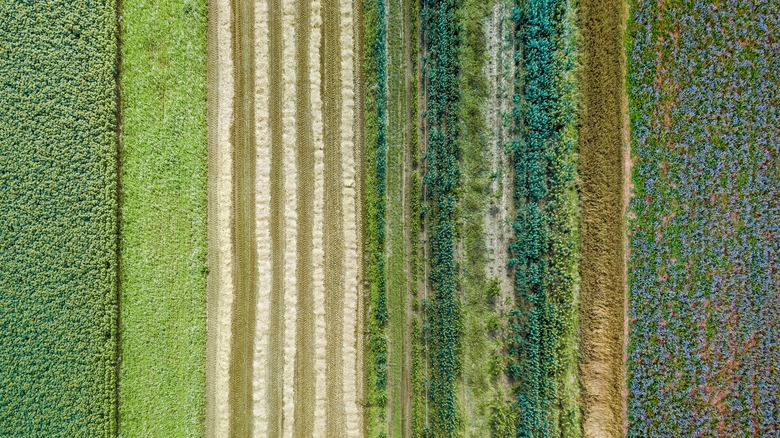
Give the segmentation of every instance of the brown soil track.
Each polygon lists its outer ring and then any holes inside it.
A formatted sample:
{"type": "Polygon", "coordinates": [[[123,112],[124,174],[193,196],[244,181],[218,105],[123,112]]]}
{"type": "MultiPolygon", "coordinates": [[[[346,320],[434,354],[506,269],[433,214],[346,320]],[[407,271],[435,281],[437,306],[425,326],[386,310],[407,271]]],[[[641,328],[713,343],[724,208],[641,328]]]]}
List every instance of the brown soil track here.
{"type": "Polygon", "coordinates": [[[584,0],[579,4],[582,29],[581,49],[583,68],[581,75],[581,89],[583,104],[580,135],[581,215],[581,349],[580,369],[582,386],[583,430],[585,437],[619,437],[625,435],[625,300],[626,288],[624,220],[626,171],[624,167],[626,114],[624,90],[626,65],[623,43],[626,16],[624,0],[584,0]]]}

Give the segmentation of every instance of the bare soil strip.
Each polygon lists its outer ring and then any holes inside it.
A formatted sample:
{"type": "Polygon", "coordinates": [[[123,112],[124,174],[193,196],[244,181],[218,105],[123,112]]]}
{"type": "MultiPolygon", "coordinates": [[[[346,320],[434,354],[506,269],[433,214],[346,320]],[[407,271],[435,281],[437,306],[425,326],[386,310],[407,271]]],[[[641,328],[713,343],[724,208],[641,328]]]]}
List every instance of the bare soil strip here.
{"type": "Polygon", "coordinates": [[[269,436],[273,437],[281,435],[287,438],[292,438],[295,408],[295,375],[296,343],[297,294],[284,292],[297,290],[297,264],[292,261],[297,260],[298,226],[297,212],[298,178],[296,161],[297,155],[297,80],[298,70],[296,66],[299,52],[296,48],[296,34],[299,29],[297,18],[298,6],[296,1],[281,1],[283,10],[282,21],[283,43],[283,53],[281,59],[283,66],[282,76],[283,84],[283,117],[284,179],[284,223],[285,245],[283,256],[285,261],[284,266],[284,285],[283,289],[284,305],[275,309],[284,309],[283,394],[281,416],[278,423],[270,423],[269,436]]]}
{"type": "Polygon", "coordinates": [[[327,339],[326,362],[326,387],[327,397],[330,404],[324,432],[326,436],[343,436],[345,431],[344,426],[343,386],[343,354],[342,349],[343,333],[344,271],[344,259],[341,188],[342,184],[341,153],[341,88],[342,84],[340,66],[341,58],[339,37],[340,27],[339,5],[338,0],[323,0],[322,48],[323,82],[324,154],[325,172],[325,215],[328,219],[325,223],[325,236],[324,243],[325,253],[326,335],[327,339]]]}
{"type": "Polygon", "coordinates": [[[284,293],[286,269],[284,260],[285,250],[285,175],[285,146],[283,134],[283,107],[282,102],[285,96],[283,79],[282,0],[269,0],[268,15],[268,45],[270,53],[269,68],[270,72],[269,105],[270,136],[271,148],[270,203],[271,273],[271,294],[269,302],[258,301],[258,306],[268,306],[274,311],[270,312],[268,345],[262,343],[257,347],[268,351],[267,369],[259,369],[259,373],[267,373],[268,378],[266,407],[259,407],[267,411],[267,425],[256,430],[258,434],[273,437],[281,437],[284,378],[284,341],[285,337],[284,320],[284,293]]]}
{"type": "Polygon", "coordinates": [[[343,359],[343,364],[341,372],[342,384],[340,389],[343,395],[343,413],[344,435],[348,437],[361,437],[359,408],[357,395],[359,374],[357,370],[360,366],[357,354],[358,317],[357,312],[360,299],[359,288],[359,268],[360,264],[358,243],[359,221],[357,206],[359,202],[356,189],[355,130],[355,60],[353,6],[352,0],[339,0],[339,9],[341,80],[341,152],[342,184],[341,189],[343,228],[343,271],[344,275],[343,320],[343,336],[341,352],[343,359]]]}
{"type": "Polygon", "coordinates": [[[208,313],[206,409],[206,437],[227,437],[230,418],[229,405],[229,368],[231,349],[231,312],[233,301],[233,278],[231,225],[233,204],[232,182],[233,172],[232,163],[231,126],[233,118],[233,71],[231,27],[232,23],[231,1],[227,0],[217,0],[209,5],[209,72],[208,139],[209,167],[208,188],[209,192],[208,231],[210,271],[207,282],[208,295],[207,299],[208,313]]]}
{"type": "MultiPolygon", "coordinates": [[[[257,159],[253,163],[256,167],[255,194],[256,209],[255,224],[257,260],[257,299],[255,303],[256,326],[254,335],[253,400],[253,431],[256,436],[267,436],[268,432],[269,402],[269,341],[271,310],[270,304],[275,277],[280,276],[273,263],[274,252],[272,235],[278,231],[278,222],[272,224],[272,169],[278,169],[281,164],[281,156],[276,156],[277,160],[272,160],[272,147],[274,143],[271,137],[270,121],[269,94],[270,61],[269,56],[269,0],[257,0],[255,12],[255,114],[255,138],[257,159]]],[[[278,119],[279,105],[275,104],[273,110],[278,119]]],[[[281,187],[277,181],[276,188],[281,187]]]]}
{"type": "Polygon", "coordinates": [[[625,12],[622,0],[582,0],[581,5],[583,70],[581,87],[584,109],[582,115],[580,137],[580,163],[582,207],[581,226],[582,254],[581,324],[582,330],[580,365],[584,422],[583,429],[585,437],[618,437],[624,435],[625,409],[625,299],[624,182],[624,140],[625,112],[624,103],[625,61],[623,43],[625,12]]]}
{"type": "Polygon", "coordinates": [[[293,437],[313,437],[314,429],[315,376],[314,371],[314,312],[312,262],[313,244],[313,217],[314,145],[312,136],[311,111],[310,64],[318,61],[317,56],[310,60],[311,13],[315,2],[301,1],[297,5],[297,27],[298,31],[296,40],[297,96],[296,116],[297,140],[297,167],[299,178],[297,206],[298,213],[297,254],[297,288],[286,288],[286,294],[291,295],[297,291],[297,308],[295,355],[293,437]]]}

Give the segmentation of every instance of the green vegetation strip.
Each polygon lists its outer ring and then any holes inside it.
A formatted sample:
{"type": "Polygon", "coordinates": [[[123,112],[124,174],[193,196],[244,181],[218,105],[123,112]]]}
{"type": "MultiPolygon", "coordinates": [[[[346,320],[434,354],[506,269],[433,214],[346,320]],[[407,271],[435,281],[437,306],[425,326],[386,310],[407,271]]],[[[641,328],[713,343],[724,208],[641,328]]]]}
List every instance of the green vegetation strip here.
{"type": "Polygon", "coordinates": [[[116,109],[116,14],[114,2],[77,0],[73,1],[0,2],[0,430],[0,436],[107,437],[116,435],[117,208],[116,109]]]}
{"type": "Polygon", "coordinates": [[[366,93],[365,112],[365,155],[366,163],[364,229],[368,253],[364,272],[369,283],[369,295],[366,312],[368,333],[365,371],[367,386],[366,425],[370,437],[387,435],[386,417],[387,391],[387,339],[384,332],[388,317],[386,291],[384,250],[385,246],[386,140],[387,83],[386,46],[387,25],[384,0],[366,0],[364,4],[364,68],[366,93]]]}
{"type": "Polygon", "coordinates": [[[517,79],[514,115],[518,136],[512,146],[515,174],[515,194],[516,218],[514,224],[515,240],[510,246],[512,257],[510,264],[514,267],[517,308],[513,310],[511,352],[517,359],[510,367],[510,375],[517,380],[516,392],[520,413],[517,437],[576,436],[580,434],[579,409],[576,403],[576,384],[572,384],[574,361],[576,258],[576,199],[574,191],[574,156],[576,144],[573,70],[574,60],[571,6],[568,0],[522,1],[514,15],[518,27],[519,59],[522,69],[517,79]]]}
{"type": "Polygon", "coordinates": [[[429,222],[430,270],[428,279],[433,295],[429,317],[431,350],[430,399],[431,415],[430,432],[433,436],[444,437],[455,436],[459,421],[459,413],[456,405],[455,384],[460,365],[459,354],[459,340],[461,331],[460,308],[455,286],[454,244],[456,196],[459,171],[458,154],[459,114],[458,43],[458,24],[456,20],[457,2],[453,0],[436,0],[426,3],[422,13],[424,30],[428,38],[427,57],[425,68],[428,107],[426,116],[429,124],[426,166],[423,182],[428,198],[425,207],[429,222]]]}
{"type": "Polygon", "coordinates": [[[148,0],[123,0],[121,33],[122,159],[121,217],[122,221],[121,256],[121,300],[120,435],[125,436],[159,436],[174,437],[203,435],[205,368],[206,212],[206,2],[202,0],[163,2],[148,0]]]}

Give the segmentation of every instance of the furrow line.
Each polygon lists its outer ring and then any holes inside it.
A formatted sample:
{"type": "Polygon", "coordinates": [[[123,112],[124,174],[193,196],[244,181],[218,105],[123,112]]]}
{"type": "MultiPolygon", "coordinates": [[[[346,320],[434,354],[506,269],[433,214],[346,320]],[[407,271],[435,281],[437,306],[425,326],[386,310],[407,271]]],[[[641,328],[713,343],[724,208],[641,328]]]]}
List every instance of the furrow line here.
{"type": "Polygon", "coordinates": [[[327,436],[344,436],[343,409],[343,354],[342,350],[343,330],[343,279],[344,275],[341,192],[342,181],[341,156],[341,77],[340,73],[339,8],[338,0],[324,0],[322,33],[323,37],[323,106],[325,154],[325,216],[329,219],[325,224],[325,281],[327,328],[326,374],[327,378],[326,389],[329,406],[325,432],[327,436]]]}
{"type": "MultiPolygon", "coordinates": [[[[260,425],[256,432],[259,436],[280,437],[282,432],[284,389],[284,365],[285,315],[284,308],[286,265],[284,260],[286,245],[285,225],[287,220],[285,207],[286,187],[286,156],[285,140],[290,141],[289,136],[284,130],[287,126],[287,120],[283,118],[283,99],[291,97],[285,95],[285,83],[283,83],[283,71],[288,65],[283,65],[282,0],[268,0],[268,47],[270,52],[269,67],[270,86],[268,90],[269,100],[268,104],[270,128],[270,180],[267,187],[270,191],[270,214],[271,294],[268,302],[258,301],[258,307],[267,305],[272,311],[269,317],[269,336],[267,344],[263,341],[257,345],[258,350],[267,348],[267,368],[256,371],[267,375],[266,406],[258,407],[266,412],[266,426],[260,425]]],[[[263,423],[263,414],[257,416],[257,423],[263,423]]],[[[262,360],[257,366],[262,367],[262,360]]]]}

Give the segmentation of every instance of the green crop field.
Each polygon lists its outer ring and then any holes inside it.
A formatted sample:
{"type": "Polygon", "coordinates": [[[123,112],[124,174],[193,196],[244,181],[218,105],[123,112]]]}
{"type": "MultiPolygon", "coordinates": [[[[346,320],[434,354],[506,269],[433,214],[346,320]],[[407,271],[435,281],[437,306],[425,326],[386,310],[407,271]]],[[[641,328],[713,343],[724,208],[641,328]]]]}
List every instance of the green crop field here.
{"type": "Polygon", "coordinates": [[[114,2],[78,0],[74,1],[0,2],[0,436],[109,437],[116,434],[117,209],[116,136],[116,18],[114,2]]]}
{"type": "Polygon", "coordinates": [[[206,257],[206,2],[202,0],[163,2],[144,0],[126,0],[121,3],[121,195],[120,286],[121,294],[119,395],[120,399],[119,432],[126,437],[145,436],[185,437],[202,435],[204,430],[206,257]]]}

